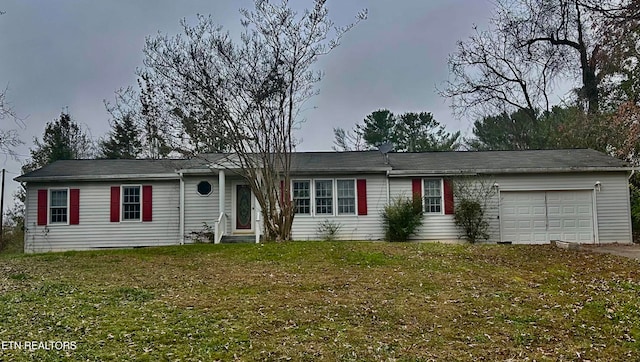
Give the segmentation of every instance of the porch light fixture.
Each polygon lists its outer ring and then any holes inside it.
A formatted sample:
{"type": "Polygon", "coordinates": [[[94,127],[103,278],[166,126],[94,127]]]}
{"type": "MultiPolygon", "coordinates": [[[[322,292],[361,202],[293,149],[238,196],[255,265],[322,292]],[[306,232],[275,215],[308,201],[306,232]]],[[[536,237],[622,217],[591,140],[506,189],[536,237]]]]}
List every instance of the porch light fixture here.
{"type": "Polygon", "coordinates": [[[601,190],[601,183],[600,181],[596,181],[594,187],[597,192],[600,192],[601,190]]]}
{"type": "Polygon", "coordinates": [[[493,187],[494,191],[496,191],[497,192],[500,186],[499,183],[495,182],[492,187],[493,187]]]}

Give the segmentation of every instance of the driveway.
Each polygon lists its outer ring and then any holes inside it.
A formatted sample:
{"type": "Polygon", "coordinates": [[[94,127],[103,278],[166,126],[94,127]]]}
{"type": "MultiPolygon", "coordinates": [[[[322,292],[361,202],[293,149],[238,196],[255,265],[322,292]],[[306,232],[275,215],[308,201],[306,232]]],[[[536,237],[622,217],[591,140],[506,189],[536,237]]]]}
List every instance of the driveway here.
{"type": "Polygon", "coordinates": [[[640,244],[607,244],[603,245],[580,245],[580,250],[589,251],[599,253],[604,253],[621,256],[633,259],[640,260],[640,244]]]}

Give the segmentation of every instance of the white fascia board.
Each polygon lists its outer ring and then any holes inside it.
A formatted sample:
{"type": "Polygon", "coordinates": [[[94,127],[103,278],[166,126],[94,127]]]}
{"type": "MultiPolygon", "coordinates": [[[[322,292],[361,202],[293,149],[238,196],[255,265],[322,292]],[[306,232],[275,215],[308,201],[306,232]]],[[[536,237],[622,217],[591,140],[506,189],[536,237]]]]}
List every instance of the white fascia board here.
{"type": "Polygon", "coordinates": [[[431,172],[423,170],[393,170],[389,172],[389,177],[432,176],[471,176],[483,174],[518,174],[541,173],[565,173],[588,172],[629,172],[638,169],[631,167],[577,167],[575,168],[523,168],[501,169],[485,169],[463,170],[440,170],[431,172]]]}
{"type": "Polygon", "coordinates": [[[118,175],[94,175],[72,176],[52,176],[30,177],[22,178],[18,177],[13,180],[20,182],[55,182],[78,181],[97,181],[120,180],[179,180],[180,178],[177,173],[170,173],[168,174],[140,174],[118,175]]]}

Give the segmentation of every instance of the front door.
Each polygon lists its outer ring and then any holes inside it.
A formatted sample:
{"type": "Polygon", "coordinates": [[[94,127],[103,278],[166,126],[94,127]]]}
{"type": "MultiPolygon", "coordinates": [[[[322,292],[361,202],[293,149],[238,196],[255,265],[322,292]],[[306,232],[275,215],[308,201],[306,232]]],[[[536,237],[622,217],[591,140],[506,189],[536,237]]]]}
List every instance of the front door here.
{"type": "Polygon", "coordinates": [[[249,185],[236,185],[236,230],[250,230],[252,227],[251,223],[252,215],[252,210],[251,189],[249,185]]]}

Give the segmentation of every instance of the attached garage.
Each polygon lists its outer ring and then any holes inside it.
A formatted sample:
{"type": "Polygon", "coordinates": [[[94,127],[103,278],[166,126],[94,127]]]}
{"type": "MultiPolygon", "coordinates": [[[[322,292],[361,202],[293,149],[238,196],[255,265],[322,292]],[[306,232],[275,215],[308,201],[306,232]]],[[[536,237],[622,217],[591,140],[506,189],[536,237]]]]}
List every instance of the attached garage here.
{"type": "Polygon", "coordinates": [[[506,191],[500,193],[500,217],[501,241],[517,244],[543,244],[555,240],[585,243],[593,243],[596,239],[596,233],[594,227],[594,197],[593,190],[555,190],[553,191],[506,191]]]}

